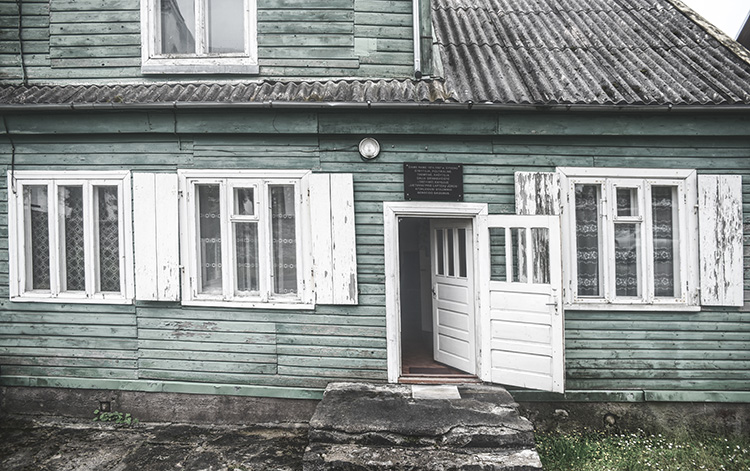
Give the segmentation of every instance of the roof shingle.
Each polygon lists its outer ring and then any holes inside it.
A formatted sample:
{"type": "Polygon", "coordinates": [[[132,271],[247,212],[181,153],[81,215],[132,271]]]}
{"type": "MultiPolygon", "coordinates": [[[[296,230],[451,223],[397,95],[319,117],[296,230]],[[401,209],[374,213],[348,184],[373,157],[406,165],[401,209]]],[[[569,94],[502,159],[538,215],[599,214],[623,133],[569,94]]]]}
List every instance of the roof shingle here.
{"type": "Polygon", "coordinates": [[[460,102],[552,105],[556,104],[619,105],[695,105],[750,104],[750,66],[667,0],[433,0],[433,23],[445,68],[446,90],[460,102]]]}

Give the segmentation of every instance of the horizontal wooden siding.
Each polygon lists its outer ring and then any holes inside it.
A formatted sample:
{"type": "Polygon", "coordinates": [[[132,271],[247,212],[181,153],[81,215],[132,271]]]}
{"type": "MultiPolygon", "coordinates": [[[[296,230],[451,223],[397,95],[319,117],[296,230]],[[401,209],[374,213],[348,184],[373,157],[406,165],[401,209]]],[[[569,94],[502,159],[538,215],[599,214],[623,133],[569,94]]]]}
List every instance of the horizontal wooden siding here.
{"type": "MultiPolygon", "coordinates": [[[[358,276],[361,303],[357,306],[320,306],[310,311],[183,308],[177,303],[142,303],[129,307],[8,303],[7,192],[4,179],[0,191],[0,296],[7,298],[0,306],[0,381],[5,384],[48,383],[84,386],[98,384],[87,380],[113,380],[123,388],[149,388],[157,384],[163,390],[228,393],[256,387],[254,394],[299,396],[309,389],[318,390],[331,380],[386,380],[383,231],[382,202],[403,200],[403,162],[451,162],[464,164],[465,202],[488,203],[492,214],[514,213],[514,171],[551,171],[557,166],[696,168],[702,173],[737,174],[743,176],[745,296],[750,292],[750,144],[744,136],[703,137],[697,136],[531,135],[495,134],[490,114],[452,124],[439,113],[409,116],[412,127],[402,133],[377,134],[383,152],[374,162],[362,162],[355,147],[361,136],[347,116],[337,122],[331,114],[269,112],[230,115],[180,113],[177,117],[156,114],[145,120],[138,114],[105,115],[109,125],[91,126],[94,134],[52,136],[47,128],[71,126],[70,120],[36,121],[25,136],[15,135],[15,169],[115,169],[173,171],[178,168],[303,168],[324,172],[354,173],[358,276]],[[441,126],[446,132],[440,136],[428,132],[441,126]],[[104,132],[113,128],[125,131],[118,135],[104,132]],[[315,133],[325,126],[338,132],[315,133]]],[[[750,381],[750,313],[742,309],[705,308],[699,312],[566,312],[567,389],[571,391],[657,391],[679,400],[676,390],[695,395],[705,392],[748,392],[750,381]]],[[[0,142],[3,166],[10,165],[10,145],[4,137],[0,142]]],[[[373,129],[392,119],[386,114],[371,116],[373,129]]],[[[10,128],[28,123],[20,117],[8,117],[10,128]]],[[[90,123],[103,122],[104,116],[91,116],[90,123]]]]}
{"type": "MultiPolygon", "coordinates": [[[[268,78],[272,79],[358,77],[388,78],[412,76],[413,50],[411,0],[257,0],[259,76],[232,75],[227,79],[268,78]]],[[[143,81],[201,81],[205,76],[177,75],[145,76],[141,74],[141,25],[140,0],[34,0],[22,2],[21,14],[22,37],[18,35],[19,13],[15,0],[0,0],[0,83],[18,83],[25,78],[31,83],[103,83],[143,81]]]]}

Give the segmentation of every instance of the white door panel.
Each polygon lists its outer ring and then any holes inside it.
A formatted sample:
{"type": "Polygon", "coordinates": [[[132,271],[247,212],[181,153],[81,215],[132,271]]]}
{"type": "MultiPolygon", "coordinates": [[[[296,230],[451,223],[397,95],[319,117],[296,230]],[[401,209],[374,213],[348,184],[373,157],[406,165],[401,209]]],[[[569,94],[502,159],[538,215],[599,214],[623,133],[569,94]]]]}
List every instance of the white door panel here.
{"type": "Polygon", "coordinates": [[[468,333],[466,329],[467,320],[466,315],[462,313],[445,310],[438,311],[439,319],[439,325],[459,330],[468,333]]]}
{"type": "Polygon", "coordinates": [[[431,224],[433,315],[433,333],[434,357],[436,361],[472,374],[476,372],[476,340],[474,306],[472,228],[470,220],[434,220],[431,224]]]}
{"type": "Polygon", "coordinates": [[[483,269],[483,299],[488,300],[488,306],[483,306],[482,329],[482,341],[483,379],[507,385],[558,392],[564,392],[564,353],[563,342],[564,330],[561,293],[561,265],[559,220],[557,216],[499,215],[487,217],[487,224],[489,248],[483,269]]]}

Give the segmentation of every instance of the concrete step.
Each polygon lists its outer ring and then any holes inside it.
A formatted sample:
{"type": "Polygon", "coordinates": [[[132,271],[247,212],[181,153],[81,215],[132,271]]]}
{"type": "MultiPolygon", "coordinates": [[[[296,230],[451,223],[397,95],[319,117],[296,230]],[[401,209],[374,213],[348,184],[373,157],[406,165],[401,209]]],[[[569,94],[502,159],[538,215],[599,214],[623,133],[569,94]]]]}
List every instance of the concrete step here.
{"type": "Polygon", "coordinates": [[[534,447],[533,427],[529,421],[518,414],[517,405],[503,388],[479,384],[429,386],[396,384],[331,383],[310,422],[308,450],[305,455],[305,471],[404,469],[413,470],[521,470],[542,469],[534,447]]]}
{"type": "Polygon", "coordinates": [[[428,450],[420,448],[362,446],[341,444],[341,445],[310,445],[305,452],[304,471],[460,471],[464,470],[479,471],[539,471],[543,469],[537,453],[531,449],[519,450],[472,449],[451,450],[447,449],[436,449],[428,450]]]}

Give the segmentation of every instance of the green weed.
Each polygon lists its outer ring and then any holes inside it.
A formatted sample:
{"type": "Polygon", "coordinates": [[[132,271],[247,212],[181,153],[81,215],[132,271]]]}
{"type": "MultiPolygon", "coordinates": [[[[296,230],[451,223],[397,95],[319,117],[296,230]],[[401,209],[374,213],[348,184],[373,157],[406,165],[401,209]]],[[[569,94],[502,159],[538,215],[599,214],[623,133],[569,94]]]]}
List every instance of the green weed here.
{"type": "Polygon", "coordinates": [[[727,437],[712,435],[701,435],[686,433],[679,433],[668,436],[660,434],[653,435],[642,432],[613,434],[601,432],[586,431],[579,433],[536,433],[537,448],[546,471],[687,471],[700,470],[723,471],[750,471],[750,437],[727,437]]]}
{"type": "Polygon", "coordinates": [[[133,417],[132,417],[130,413],[124,413],[116,411],[106,412],[101,411],[98,409],[94,411],[94,416],[93,421],[105,422],[109,422],[122,425],[129,426],[135,425],[140,421],[133,417]]]}

